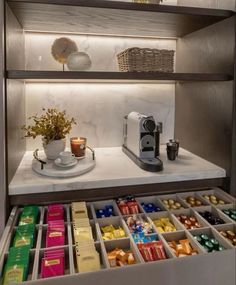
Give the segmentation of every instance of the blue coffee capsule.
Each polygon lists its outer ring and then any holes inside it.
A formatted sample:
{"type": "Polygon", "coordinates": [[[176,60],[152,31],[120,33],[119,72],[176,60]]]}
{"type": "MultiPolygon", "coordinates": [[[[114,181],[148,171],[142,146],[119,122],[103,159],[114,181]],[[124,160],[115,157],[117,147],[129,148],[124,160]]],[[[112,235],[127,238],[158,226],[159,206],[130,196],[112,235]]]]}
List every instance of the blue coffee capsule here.
{"type": "Polygon", "coordinates": [[[138,233],[142,233],[143,231],[143,229],[141,225],[139,226],[137,226],[136,229],[138,233]]]}
{"type": "Polygon", "coordinates": [[[104,210],[102,209],[98,209],[100,210],[96,210],[96,214],[97,218],[102,218],[106,216],[106,214],[104,210]]]}
{"type": "Polygon", "coordinates": [[[109,213],[113,215],[114,211],[114,209],[112,205],[107,205],[106,207],[105,205],[105,210],[109,213]]]}
{"type": "Polygon", "coordinates": [[[145,207],[144,209],[146,213],[151,213],[152,212],[150,208],[145,207]]]}
{"type": "Polygon", "coordinates": [[[109,209],[113,210],[113,206],[111,205],[107,205],[106,204],[105,209],[109,209]]]}

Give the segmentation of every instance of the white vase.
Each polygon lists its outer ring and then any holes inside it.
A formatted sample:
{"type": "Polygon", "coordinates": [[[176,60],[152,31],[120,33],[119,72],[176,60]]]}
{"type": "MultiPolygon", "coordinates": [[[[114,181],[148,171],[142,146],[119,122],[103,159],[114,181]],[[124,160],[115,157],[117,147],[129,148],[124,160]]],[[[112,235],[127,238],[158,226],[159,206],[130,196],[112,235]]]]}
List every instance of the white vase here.
{"type": "Polygon", "coordinates": [[[64,151],[66,146],[66,139],[56,140],[52,141],[47,144],[45,140],[43,138],[43,145],[44,151],[46,155],[47,159],[52,160],[54,160],[59,157],[60,152],[64,151]]]}
{"type": "Polygon", "coordinates": [[[75,52],[71,54],[70,54],[68,58],[67,59],[67,66],[69,70],[74,71],[84,71],[90,69],[92,64],[91,60],[88,54],[84,52],[75,52]]]}

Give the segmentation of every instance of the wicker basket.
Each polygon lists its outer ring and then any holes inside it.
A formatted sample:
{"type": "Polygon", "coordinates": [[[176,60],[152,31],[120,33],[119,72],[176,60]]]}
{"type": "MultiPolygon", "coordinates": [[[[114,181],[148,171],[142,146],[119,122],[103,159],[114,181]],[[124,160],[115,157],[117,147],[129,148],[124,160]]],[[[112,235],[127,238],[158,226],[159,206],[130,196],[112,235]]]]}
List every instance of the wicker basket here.
{"type": "Polygon", "coordinates": [[[174,50],[164,50],[145,48],[140,48],[134,47],[125,50],[117,55],[118,62],[120,71],[129,72],[167,72],[169,73],[174,72],[174,50]]]}

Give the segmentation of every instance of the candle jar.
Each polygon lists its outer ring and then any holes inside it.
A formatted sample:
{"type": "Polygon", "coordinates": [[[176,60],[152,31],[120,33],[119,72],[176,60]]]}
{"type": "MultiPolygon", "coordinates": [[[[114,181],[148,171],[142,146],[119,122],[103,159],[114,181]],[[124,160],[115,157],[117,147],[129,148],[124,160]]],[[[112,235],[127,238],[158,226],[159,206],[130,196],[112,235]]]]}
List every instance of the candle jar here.
{"type": "Polygon", "coordinates": [[[85,157],[86,147],[87,139],[83,137],[72,137],[70,140],[71,148],[71,152],[76,156],[74,157],[80,158],[85,157]]]}

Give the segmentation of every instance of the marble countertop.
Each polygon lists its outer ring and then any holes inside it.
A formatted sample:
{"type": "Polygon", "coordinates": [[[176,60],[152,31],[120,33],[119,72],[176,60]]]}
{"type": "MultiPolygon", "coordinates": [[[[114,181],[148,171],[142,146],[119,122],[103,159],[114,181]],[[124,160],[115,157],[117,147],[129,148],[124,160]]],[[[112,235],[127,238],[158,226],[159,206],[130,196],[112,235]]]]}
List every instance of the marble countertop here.
{"type": "Polygon", "coordinates": [[[203,179],[220,178],[227,176],[225,170],[181,148],[179,152],[179,157],[174,161],[167,160],[165,146],[161,146],[161,153],[160,157],[164,165],[164,170],[158,173],[148,172],[141,169],[123,153],[121,147],[101,148],[95,149],[96,153],[96,167],[91,171],[78,177],[68,178],[50,178],[41,176],[35,173],[32,169],[32,161],[33,157],[31,151],[27,151],[24,156],[18,169],[9,186],[9,195],[16,195],[53,192],[69,190],[79,190],[97,188],[111,187],[131,185],[149,184],[203,179]]]}

